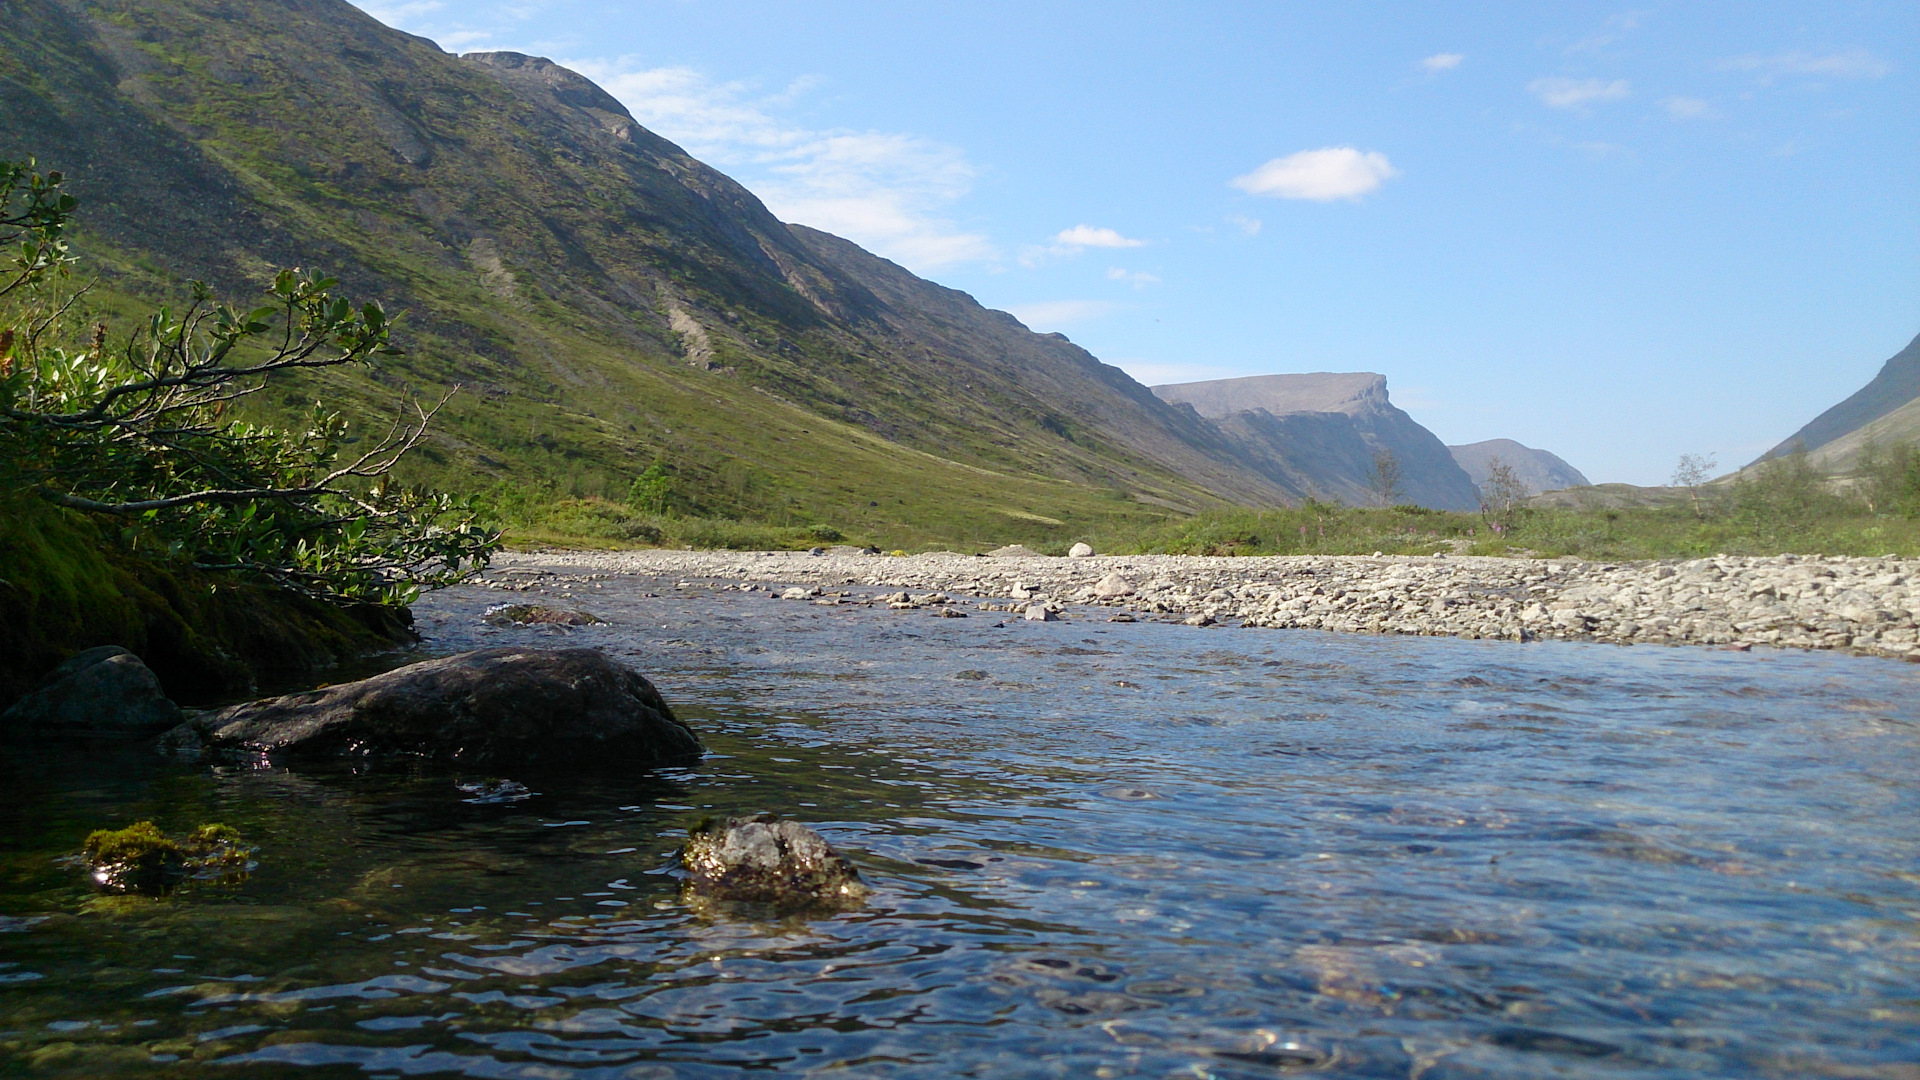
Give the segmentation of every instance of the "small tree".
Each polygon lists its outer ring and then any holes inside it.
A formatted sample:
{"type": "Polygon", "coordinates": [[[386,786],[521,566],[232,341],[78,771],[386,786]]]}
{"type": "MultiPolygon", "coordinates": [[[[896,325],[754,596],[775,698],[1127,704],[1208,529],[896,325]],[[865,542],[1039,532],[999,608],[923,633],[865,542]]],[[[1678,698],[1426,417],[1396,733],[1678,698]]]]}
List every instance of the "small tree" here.
{"type": "Polygon", "coordinates": [[[1671,478],[1673,486],[1686,488],[1696,517],[1704,517],[1699,497],[1699,487],[1711,480],[1712,472],[1717,466],[1717,460],[1711,455],[1684,453],[1680,458],[1671,478]]]}
{"type": "Polygon", "coordinates": [[[1374,455],[1373,470],[1369,478],[1369,488],[1380,506],[1388,507],[1397,503],[1403,494],[1401,465],[1390,449],[1380,448],[1374,455]]]}
{"type": "Polygon", "coordinates": [[[1869,513],[1887,513],[1920,518],[1920,455],[1909,442],[1897,442],[1883,446],[1870,436],[1863,444],[1854,470],[1855,488],[1865,503],[1869,513]]]}
{"type": "Polygon", "coordinates": [[[671,497],[671,478],[662,462],[655,461],[632,483],[626,499],[629,505],[644,512],[656,515],[665,514],[671,497]]]}
{"type": "Polygon", "coordinates": [[[1480,486],[1482,516],[1503,531],[1511,527],[1518,508],[1532,493],[1514,468],[1496,455],[1488,461],[1488,480],[1480,486]]]}
{"type": "Polygon", "coordinates": [[[444,494],[392,483],[389,472],[422,440],[437,409],[412,405],[358,457],[343,457],[349,424],[317,403],[300,426],[279,429],[230,416],[233,405],[263,389],[273,375],[299,370],[371,365],[400,351],[389,342],[390,320],[375,302],[356,307],[332,292],[335,280],[288,270],[275,276],[266,305],[244,313],[215,301],[206,285],[193,283],[191,301],[178,314],[165,307],[118,336],[104,323],[82,326],[75,309],[83,293],[56,289],[73,262],[62,235],[76,206],[57,171],[39,175],[30,161],[0,164],[0,240],[19,252],[0,276],[0,492],[31,494],[61,506],[119,519],[126,538],[202,569],[246,574],[303,594],[340,602],[408,603],[419,589],[457,582],[498,548],[499,537],[476,523],[470,505],[444,494]]]}

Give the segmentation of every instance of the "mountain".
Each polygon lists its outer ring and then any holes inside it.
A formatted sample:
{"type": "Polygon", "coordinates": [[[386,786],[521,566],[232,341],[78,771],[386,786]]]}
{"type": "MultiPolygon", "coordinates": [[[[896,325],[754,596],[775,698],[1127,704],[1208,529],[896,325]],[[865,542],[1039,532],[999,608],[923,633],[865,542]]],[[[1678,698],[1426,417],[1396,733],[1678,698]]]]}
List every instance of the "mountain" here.
{"type": "Polygon", "coordinates": [[[1878,374],[1863,388],[1815,418],[1753,464],[1791,451],[1796,446],[1804,448],[1813,463],[1833,473],[1849,470],[1867,441],[1920,443],[1920,335],[1886,362],[1878,374]]]}
{"type": "Polygon", "coordinates": [[[1494,439],[1471,444],[1447,447],[1453,458],[1478,486],[1487,482],[1493,461],[1497,459],[1511,467],[1531,495],[1572,487],[1590,486],[1589,481],[1579,471],[1557,456],[1547,451],[1530,448],[1516,441],[1507,439],[1494,439]]]}
{"type": "Polygon", "coordinates": [[[1391,452],[1400,467],[1402,500],[1439,509],[1471,510],[1478,507],[1478,490],[1438,438],[1390,403],[1384,376],[1370,373],[1313,373],[1271,375],[1156,386],[1152,393],[1168,402],[1185,406],[1212,423],[1231,441],[1242,464],[1294,495],[1363,506],[1373,502],[1377,454],[1391,452]]]}
{"type": "Polygon", "coordinates": [[[642,127],[601,87],[546,60],[507,52],[451,56],[428,41],[389,29],[340,0],[0,0],[0,153],[66,171],[83,207],[76,247],[103,282],[90,299],[106,320],[182,294],[190,277],[248,304],[276,266],[301,265],[339,276],[344,292],[402,309],[406,358],[379,373],[288,384],[273,403],[291,408],[316,391],[372,420],[409,389],[424,396],[461,386],[415,469],[443,484],[617,495],[656,460],[671,471],[677,504],[693,511],[848,526],[878,537],[999,540],[1129,513],[1283,501],[1288,490],[1239,464],[1220,433],[1057,335],[1041,335],[834,237],[777,221],[749,191],[642,127]]]}

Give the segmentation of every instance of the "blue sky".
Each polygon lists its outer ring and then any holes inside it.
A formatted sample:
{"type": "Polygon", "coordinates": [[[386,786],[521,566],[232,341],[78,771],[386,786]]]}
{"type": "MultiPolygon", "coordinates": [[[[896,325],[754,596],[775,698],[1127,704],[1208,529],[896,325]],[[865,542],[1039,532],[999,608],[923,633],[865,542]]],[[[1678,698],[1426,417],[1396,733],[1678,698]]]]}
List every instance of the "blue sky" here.
{"type": "Polygon", "coordinates": [[[1596,481],[1663,483],[1680,453],[1713,453],[1726,468],[1746,462],[1861,385],[1920,328],[1920,3],[1601,4],[1253,3],[697,3],[674,0],[366,0],[366,11],[455,52],[505,48],[547,56],[594,77],[645,124],[749,186],[781,217],[835,232],[1043,330],[1057,330],[1148,383],[1292,371],[1381,371],[1396,401],[1450,444],[1503,436],[1558,452],[1596,481]]]}

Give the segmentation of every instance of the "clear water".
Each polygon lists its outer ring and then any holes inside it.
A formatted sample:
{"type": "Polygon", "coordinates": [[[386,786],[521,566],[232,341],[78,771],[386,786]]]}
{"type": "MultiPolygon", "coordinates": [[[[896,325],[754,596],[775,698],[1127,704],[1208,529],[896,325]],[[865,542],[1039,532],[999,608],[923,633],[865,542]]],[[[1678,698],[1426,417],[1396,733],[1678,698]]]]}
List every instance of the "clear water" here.
{"type": "Polygon", "coordinates": [[[535,797],[472,803],[471,776],[399,769],[223,769],[171,764],[138,751],[10,759],[0,812],[0,1072],[29,1075],[703,1077],[765,1071],[841,1077],[1722,1076],[1914,1077],[1920,1044],[1920,668],[1839,656],[1331,635],[1078,620],[1046,624],[821,606],[618,579],[573,600],[616,624],[570,632],[483,629],[477,615],[501,593],[456,589],[420,606],[435,650],[514,642],[602,645],[648,671],[714,751],[697,769],[534,783],[535,797]],[[866,911],[811,920],[708,922],[678,903],[671,852],[699,815],[762,809],[806,819],[852,856],[878,892],[866,911]],[[99,897],[59,862],[90,829],[143,817],[175,829],[226,820],[261,845],[261,869],[239,888],[194,888],[164,900],[99,897]]]}

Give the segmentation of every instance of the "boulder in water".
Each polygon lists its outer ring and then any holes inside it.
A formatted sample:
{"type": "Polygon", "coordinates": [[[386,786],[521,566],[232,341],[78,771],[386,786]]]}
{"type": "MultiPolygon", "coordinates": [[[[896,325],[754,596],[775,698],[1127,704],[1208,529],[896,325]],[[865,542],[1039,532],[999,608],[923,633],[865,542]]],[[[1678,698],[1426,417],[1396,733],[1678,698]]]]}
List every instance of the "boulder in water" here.
{"type": "Polygon", "coordinates": [[[720,821],[710,818],[692,828],[681,859],[689,875],[685,889],[696,902],[724,901],[763,904],[782,910],[851,910],[862,906],[870,892],[851,863],[814,830],[795,821],[777,820],[769,813],[720,821]]]}
{"type": "Polygon", "coordinates": [[[75,654],[46,676],[37,687],[0,714],[0,731],[23,736],[84,737],[121,737],[147,735],[179,724],[184,716],[178,706],[164,695],[157,678],[137,656],[120,646],[101,646],[75,654]]]}
{"type": "Polygon", "coordinates": [[[480,650],[411,665],[357,682],[244,704],[200,715],[166,734],[162,747],[178,751],[221,750],[261,753],[273,758],[412,756],[481,768],[652,766],[696,760],[704,749],[693,732],[678,720],[650,682],[632,669],[592,649],[546,650],[508,647],[480,650]]]}

